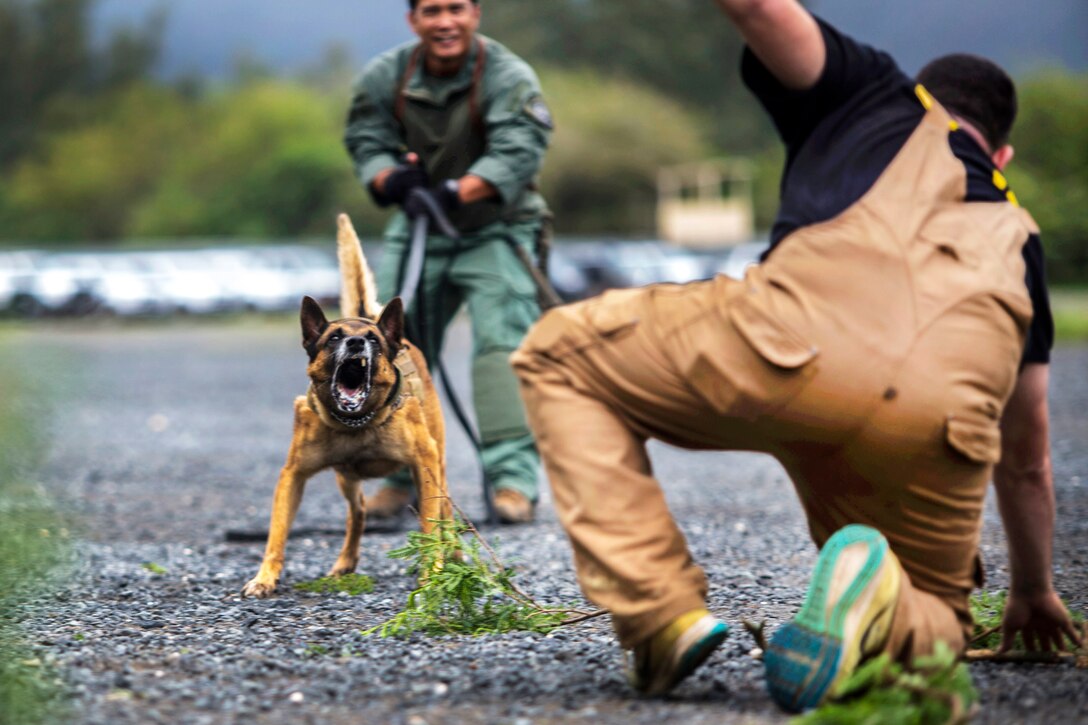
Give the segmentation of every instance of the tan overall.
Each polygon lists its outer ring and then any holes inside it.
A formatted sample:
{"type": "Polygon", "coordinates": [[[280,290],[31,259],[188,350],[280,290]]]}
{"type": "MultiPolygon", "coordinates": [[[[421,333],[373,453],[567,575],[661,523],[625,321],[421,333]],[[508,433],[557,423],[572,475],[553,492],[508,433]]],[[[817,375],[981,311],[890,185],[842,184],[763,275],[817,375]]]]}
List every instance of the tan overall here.
{"type": "Polygon", "coordinates": [[[644,444],[650,436],[686,448],[760,450],[775,455],[792,477],[817,546],[844,525],[862,522],[885,534],[907,575],[888,648],[897,658],[930,651],[936,638],[962,649],[970,622],[967,596],[981,575],[977,551],[984,492],[1000,450],[998,422],[1017,375],[1023,340],[1032,315],[1021,250],[1029,234],[1030,217],[1011,203],[964,203],[967,175],[949,147],[950,117],[935,104],[885,172],[863,198],[836,218],[792,232],[763,265],[750,268],[744,282],[720,276],[705,282],[617,291],[551,311],[537,323],[512,359],[553,491],[558,514],[573,543],[580,585],[592,601],[611,610],[622,646],[633,647],[685,611],[705,605],[704,572],[694,564],[651,471],[644,444]]]}

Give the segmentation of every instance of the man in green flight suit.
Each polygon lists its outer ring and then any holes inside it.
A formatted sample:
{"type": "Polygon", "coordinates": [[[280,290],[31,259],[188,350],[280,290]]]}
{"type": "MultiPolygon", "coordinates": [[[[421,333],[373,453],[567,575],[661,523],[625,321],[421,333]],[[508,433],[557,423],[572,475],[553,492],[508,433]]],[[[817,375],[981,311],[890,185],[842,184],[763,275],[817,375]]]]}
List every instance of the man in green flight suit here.
{"type": "MultiPolygon", "coordinates": [[[[382,300],[395,296],[403,281],[411,231],[408,216],[419,210],[421,192],[441,206],[459,233],[459,239],[433,233],[428,237],[422,281],[408,318],[424,333],[419,343],[431,365],[440,352],[446,329],[462,303],[468,307],[473,333],[473,401],[481,438],[483,464],[495,491],[495,511],[501,523],[531,522],[538,493],[539,459],[508,358],[539,314],[534,282],[511,243],[532,253],[548,210],[534,183],[553,125],[533,69],[504,46],[477,33],[481,15],[478,0],[409,0],[408,23],[419,38],[372,59],[356,83],[344,139],[359,179],[379,206],[400,205],[407,213],[396,214],[386,229],[377,282],[382,300]]],[[[411,480],[405,473],[390,477],[367,505],[369,521],[396,522],[411,499],[411,480]]]]}

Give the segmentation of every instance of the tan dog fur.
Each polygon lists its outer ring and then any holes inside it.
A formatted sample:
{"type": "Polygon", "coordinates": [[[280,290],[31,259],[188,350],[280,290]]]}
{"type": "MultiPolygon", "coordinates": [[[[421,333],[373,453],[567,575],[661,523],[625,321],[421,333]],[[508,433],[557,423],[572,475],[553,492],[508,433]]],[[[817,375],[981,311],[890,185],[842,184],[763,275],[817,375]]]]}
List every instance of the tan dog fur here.
{"type": "Polygon", "coordinates": [[[269,535],[263,561],[257,575],[242,588],[243,596],[266,597],[274,591],[283,567],[286,540],[308,479],[321,470],[332,468],[348,507],[345,539],[341,551],[328,576],[339,576],[353,572],[357,566],[360,540],[365,524],[365,501],[361,486],[362,479],[384,476],[409,465],[416,486],[421,529],[431,532],[434,520],[451,518],[451,506],[446,485],[444,425],[437,394],[421,352],[403,337],[404,313],[400,298],[392,299],[383,311],[377,303],[374,280],[348,216],[338,216],[338,256],[342,276],[341,319],[328,322],[316,301],[304,297],[301,313],[303,344],[312,357],[307,371],[312,382],[309,394],[295,399],[293,438],[274,494],[269,535]],[[346,413],[337,404],[334,389],[338,358],[348,345],[379,349],[365,365],[355,358],[359,370],[369,370],[369,385],[358,410],[346,413]],[[414,378],[409,381],[393,366],[399,352],[398,365],[414,378]]]}

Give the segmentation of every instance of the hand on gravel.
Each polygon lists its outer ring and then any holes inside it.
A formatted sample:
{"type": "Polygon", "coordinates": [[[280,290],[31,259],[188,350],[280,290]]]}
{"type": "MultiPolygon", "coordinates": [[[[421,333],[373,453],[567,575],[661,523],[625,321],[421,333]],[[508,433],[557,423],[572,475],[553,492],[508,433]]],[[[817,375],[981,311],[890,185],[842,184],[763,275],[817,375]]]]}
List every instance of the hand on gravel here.
{"type": "Polygon", "coordinates": [[[1019,594],[1010,590],[1002,625],[1002,641],[999,651],[1004,652],[1012,648],[1017,633],[1021,634],[1025,649],[1029,651],[1058,651],[1069,649],[1066,637],[1076,645],[1081,645],[1080,639],[1069,614],[1056,592],[1051,590],[1035,594],[1019,594]]]}

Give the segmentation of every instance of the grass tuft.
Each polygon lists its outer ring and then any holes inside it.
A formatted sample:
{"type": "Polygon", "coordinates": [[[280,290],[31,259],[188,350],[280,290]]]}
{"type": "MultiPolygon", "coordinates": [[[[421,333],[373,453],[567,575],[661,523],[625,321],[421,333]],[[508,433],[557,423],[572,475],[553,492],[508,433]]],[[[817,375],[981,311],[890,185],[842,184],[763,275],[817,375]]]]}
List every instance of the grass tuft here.
{"type": "MultiPolygon", "coordinates": [[[[999,648],[1002,637],[1001,626],[1007,601],[1007,594],[1006,590],[992,591],[981,590],[972,595],[970,602],[971,612],[974,619],[974,628],[969,648],[995,650],[999,648]]],[[[1064,602],[1074,623],[1079,626],[1086,620],[1084,614],[1069,607],[1068,602],[1064,602]]],[[[1021,637],[1018,633],[1010,649],[1024,651],[1025,647],[1021,637]]]]}
{"type": "Polygon", "coordinates": [[[407,545],[389,553],[390,557],[412,561],[410,572],[420,576],[420,585],[409,594],[406,608],[388,621],[362,632],[363,635],[404,636],[419,632],[429,635],[467,635],[476,636],[514,631],[548,632],[558,627],[598,615],[603,612],[586,613],[570,607],[546,608],[521,591],[513,582],[515,572],[500,561],[494,550],[484,542],[474,527],[457,518],[453,521],[436,521],[432,533],[409,532],[407,545]]]}
{"type": "MultiPolygon", "coordinates": [[[[62,692],[53,669],[22,638],[18,626],[44,588],[48,572],[62,561],[66,551],[66,533],[47,496],[31,479],[40,462],[42,450],[34,423],[40,419],[41,411],[29,409],[30,401],[41,397],[30,394],[9,372],[0,381],[0,490],[0,649],[0,722],[27,725],[56,721],[63,717],[62,692]]],[[[7,365],[0,359],[0,369],[17,370],[19,366],[7,365]]]]}
{"type": "Polygon", "coordinates": [[[373,592],[375,587],[373,579],[369,576],[354,573],[336,577],[324,577],[309,581],[294,583],[293,588],[299,591],[322,594],[337,593],[345,593],[354,596],[373,592]]]}
{"type": "Polygon", "coordinates": [[[883,654],[861,665],[832,695],[831,700],[820,707],[792,720],[790,725],[941,725],[967,722],[974,713],[978,699],[968,668],[945,643],[938,641],[933,656],[915,658],[909,670],[891,660],[889,655],[883,654]]]}

